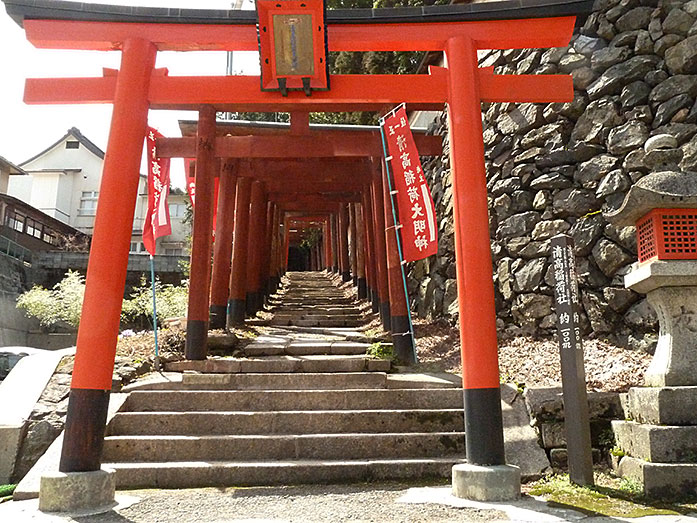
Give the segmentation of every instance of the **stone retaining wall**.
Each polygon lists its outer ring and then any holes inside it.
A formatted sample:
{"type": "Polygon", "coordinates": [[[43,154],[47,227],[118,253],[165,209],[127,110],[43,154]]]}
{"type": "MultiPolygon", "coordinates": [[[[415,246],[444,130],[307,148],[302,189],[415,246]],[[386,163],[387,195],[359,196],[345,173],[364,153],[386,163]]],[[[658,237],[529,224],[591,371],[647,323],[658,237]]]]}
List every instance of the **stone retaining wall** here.
{"type": "MultiPolygon", "coordinates": [[[[545,50],[511,50],[490,52],[480,60],[482,66],[494,66],[497,74],[541,74],[570,73],[574,76],[575,98],[572,103],[534,104],[495,103],[482,106],[498,324],[501,335],[548,335],[554,332],[556,317],[552,310],[553,278],[549,261],[549,238],[563,231],[575,238],[582,293],[584,334],[607,338],[620,345],[651,351],[655,345],[656,315],[642,296],[624,288],[622,278],[636,258],[635,228],[616,229],[604,219],[601,211],[618,207],[630,186],[648,172],[643,163],[643,144],[650,135],[668,132],[676,137],[684,153],[682,169],[695,169],[697,154],[697,0],[597,0],[593,14],[573,38],[570,47],[545,50]]],[[[457,319],[457,303],[453,246],[452,191],[446,135],[443,156],[425,163],[440,223],[439,255],[413,264],[409,275],[412,306],[420,317],[457,319]]],[[[445,113],[433,122],[431,132],[447,134],[445,113]]]]}

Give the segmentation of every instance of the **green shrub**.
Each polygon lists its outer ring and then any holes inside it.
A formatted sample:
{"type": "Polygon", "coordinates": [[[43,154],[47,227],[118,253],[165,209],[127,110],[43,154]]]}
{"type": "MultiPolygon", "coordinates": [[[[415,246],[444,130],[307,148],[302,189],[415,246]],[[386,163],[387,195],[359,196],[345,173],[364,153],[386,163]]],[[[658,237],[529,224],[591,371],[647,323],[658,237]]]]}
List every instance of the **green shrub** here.
{"type": "MultiPolygon", "coordinates": [[[[85,278],[76,271],[68,271],[65,277],[50,290],[37,285],[17,298],[17,308],[22,309],[31,317],[37,318],[42,326],[49,327],[64,323],[77,328],[80,319],[85,290],[85,278]]],[[[151,320],[153,308],[152,299],[152,285],[143,278],[139,286],[133,289],[129,298],[123,301],[121,319],[122,325],[148,324],[151,320]]],[[[160,322],[166,318],[186,315],[188,300],[188,282],[180,286],[162,283],[156,279],[157,317],[160,322]]]]}
{"type": "Polygon", "coordinates": [[[65,277],[50,290],[37,286],[19,296],[17,300],[17,308],[25,310],[28,315],[37,318],[42,326],[50,327],[63,322],[76,328],[79,323],[85,288],[84,277],[76,271],[68,271],[65,277]]]}

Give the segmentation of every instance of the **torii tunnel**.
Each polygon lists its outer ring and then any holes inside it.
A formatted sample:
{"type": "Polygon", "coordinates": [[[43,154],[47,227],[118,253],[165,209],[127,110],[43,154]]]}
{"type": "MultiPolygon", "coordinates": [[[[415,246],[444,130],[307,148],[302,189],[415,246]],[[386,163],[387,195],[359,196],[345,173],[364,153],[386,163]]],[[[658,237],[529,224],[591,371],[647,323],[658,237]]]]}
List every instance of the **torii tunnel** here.
{"type": "MultiPolygon", "coordinates": [[[[307,127],[308,112],[387,111],[404,102],[409,110],[441,110],[447,104],[463,378],[467,461],[476,465],[505,464],[481,111],[481,102],[568,102],[574,98],[570,75],[495,75],[492,68],[478,68],[477,50],[561,47],[569,44],[578,11],[588,12],[591,1],[537,0],[391,9],[326,11],[328,51],[443,51],[446,65],[418,75],[331,75],[331,89],[310,93],[261,91],[259,76],[174,77],[154,67],[158,51],[243,51],[258,50],[255,12],[134,8],[53,1],[4,0],[9,13],[24,27],[28,40],[38,48],[121,51],[121,69],[97,78],[28,79],[24,99],[29,104],[114,104],[88,269],[60,468],[64,472],[99,470],[115,354],[142,150],[149,110],[183,109],[200,111],[195,135],[162,141],[162,155],[196,157],[196,200],[186,356],[205,359],[205,342],[209,319],[214,326],[239,322],[248,306],[259,307],[259,293],[285,269],[290,226],[306,217],[321,224],[327,240],[319,262],[349,278],[365,279],[381,307],[390,307],[389,317],[404,314],[407,302],[391,284],[395,266],[395,229],[384,206],[386,191],[376,132],[332,133],[307,127]],[[218,137],[215,111],[291,112],[292,123],[286,131],[218,137]],[[217,237],[211,265],[214,177],[220,176],[217,237]],[[352,262],[347,242],[350,228],[355,228],[352,243],[362,245],[352,262]],[[232,221],[232,205],[240,211],[232,221]]],[[[441,154],[433,139],[417,137],[422,154],[441,154]]]]}

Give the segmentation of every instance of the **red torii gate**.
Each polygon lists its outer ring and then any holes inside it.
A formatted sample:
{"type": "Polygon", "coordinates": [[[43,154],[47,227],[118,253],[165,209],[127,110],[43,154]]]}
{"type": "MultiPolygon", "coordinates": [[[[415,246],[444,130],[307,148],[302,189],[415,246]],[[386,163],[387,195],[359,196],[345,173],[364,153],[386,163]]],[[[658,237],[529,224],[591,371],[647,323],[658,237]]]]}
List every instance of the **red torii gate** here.
{"type": "MultiPolygon", "coordinates": [[[[327,22],[329,51],[444,51],[447,65],[442,68],[431,67],[428,75],[333,75],[330,90],[308,96],[294,91],[283,97],[277,92],[261,92],[259,77],[169,77],[153,69],[158,50],[209,50],[234,51],[258,49],[254,20],[229,17],[208,24],[204,11],[191,11],[189,19],[142,10],[129,18],[117,7],[92,13],[85,4],[76,19],[68,20],[59,0],[46,8],[27,0],[4,0],[11,14],[22,19],[28,40],[39,48],[122,51],[121,67],[117,74],[98,78],[28,79],[24,98],[28,104],[89,103],[113,103],[114,107],[92,243],[60,468],[64,472],[99,470],[102,445],[114,359],[143,140],[145,135],[148,109],[198,109],[206,105],[220,111],[379,111],[405,101],[409,109],[440,110],[447,102],[454,205],[455,240],[465,408],[466,453],[469,463],[498,465],[505,462],[501,416],[497,346],[480,102],[568,102],[574,97],[571,76],[494,75],[491,69],[478,69],[477,50],[567,46],[574,28],[575,16],[507,20],[515,11],[492,10],[497,20],[480,19],[470,5],[454,6],[442,22],[422,22],[424,10],[415,9],[411,18],[381,18],[379,13],[361,17],[332,19],[330,10],[327,22]],[[196,18],[202,23],[180,23],[196,18]]],[[[558,3],[556,13],[572,14],[580,5],[558,3]]],[[[538,10],[538,17],[555,11],[554,3],[538,10]]],[[[175,10],[185,18],[188,10],[175,10]]]]}

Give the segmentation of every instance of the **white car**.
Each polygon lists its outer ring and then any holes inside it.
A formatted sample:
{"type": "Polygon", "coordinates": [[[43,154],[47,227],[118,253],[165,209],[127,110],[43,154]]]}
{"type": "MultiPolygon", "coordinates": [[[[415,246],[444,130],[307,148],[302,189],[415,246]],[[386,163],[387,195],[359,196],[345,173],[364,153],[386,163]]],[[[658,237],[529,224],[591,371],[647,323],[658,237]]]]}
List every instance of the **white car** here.
{"type": "Polygon", "coordinates": [[[33,355],[44,352],[47,352],[43,349],[19,346],[8,346],[6,347],[0,347],[0,381],[4,380],[9,373],[19,360],[26,356],[33,355]]]}

